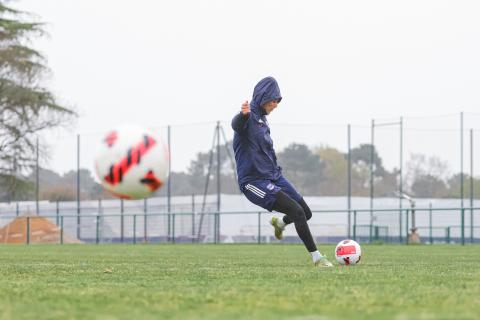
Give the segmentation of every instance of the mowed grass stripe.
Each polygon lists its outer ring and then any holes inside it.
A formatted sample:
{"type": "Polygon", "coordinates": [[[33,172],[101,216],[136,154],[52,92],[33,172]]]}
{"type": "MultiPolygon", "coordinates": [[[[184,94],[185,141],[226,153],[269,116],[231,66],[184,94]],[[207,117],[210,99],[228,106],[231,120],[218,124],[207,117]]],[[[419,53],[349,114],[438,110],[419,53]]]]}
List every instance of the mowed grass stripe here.
{"type": "MultiPolygon", "coordinates": [[[[56,245],[45,246],[41,245],[21,246],[0,246],[0,319],[229,319],[343,319],[347,317],[355,319],[477,319],[480,312],[480,262],[479,246],[363,246],[364,256],[359,266],[324,269],[313,268],[305,249],[298,245],[56,245]]],[[[334,245],[319,247],[333,259],[334,245]]]]}

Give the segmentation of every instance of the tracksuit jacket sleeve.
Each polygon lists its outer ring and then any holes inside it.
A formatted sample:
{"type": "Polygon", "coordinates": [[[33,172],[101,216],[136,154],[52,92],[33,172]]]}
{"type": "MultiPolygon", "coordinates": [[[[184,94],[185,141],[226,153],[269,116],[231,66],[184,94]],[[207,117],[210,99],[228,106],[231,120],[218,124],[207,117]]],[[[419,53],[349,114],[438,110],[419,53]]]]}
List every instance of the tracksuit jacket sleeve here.
{"type": "Polygon", "coordinates": [[[232,119],[232,123],[231,124],[234,131],[238,133],[242,133],[243,130],[245,130],[250,115],[249,113],[245,115],[244,115],[240,112],[232,119]]]}

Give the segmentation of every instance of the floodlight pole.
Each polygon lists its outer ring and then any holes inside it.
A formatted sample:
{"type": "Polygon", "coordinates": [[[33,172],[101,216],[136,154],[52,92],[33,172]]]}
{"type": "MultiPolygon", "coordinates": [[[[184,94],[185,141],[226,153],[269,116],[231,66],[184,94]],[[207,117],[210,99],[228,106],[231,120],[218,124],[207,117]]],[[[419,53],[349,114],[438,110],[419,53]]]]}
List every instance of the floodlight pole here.
{"type": "Polygon", "coordinates": [[[474,161],[473,152],[473,129],[470,129],[470,242],[473,243],[473,237],[474,235],[473,230],[474,232],[473,225],[473,209],[472,209],[474,205],[473,200],[474,193],[473,174],[474,174],[473,169],[473,159],[474,161]]]}
{"type": "Polygon", "coordinates": [[[461,169],[460,176],[460,194],[461,202],[460,200],[461,208],[461,213],[460,211],[461,217],[460,216],[461,222],[461,240],[463,246],[465,241],[464,236],[465,229],[464,220],[464,216],[465,212],[464,207],[464,178],[463,159],[464,153],[463,155],[464,142],[463,137],[464,139],[464,129],[463,112],[461,112],[460,115],[460,171],[461,169]]]}
{"type": "Polygon", "coordinates": [[[215,243],[219,242],[220,234],[220,220],[221,198],[221,167],[220,146],[220,123],[221,122],[217,121],[217,209],[215,222],[215,233],[214,231],[215,239],[215,243]]]}
{"type": "Polygon", "coordinates": [[[36,189],[35,187],[36,197],[36,215],[39,215],[39,140],[37,135],[36,142],[36,179],[35,183],[36,189]]]}
{"type": "Polygon", "coordinates": [[[464,175],[463,168],[463,131],[464,125],[463,116],[463,112],[461,112],[460,115],[460,168],[461,172],[460,179],[460,190],[461,204],[461,208],[465,207],[464,206],[464,180],[463,173],[464,175]]]}
{"type": "Polygon", "coordinates": [[[168,148],[168,171],[167,190],[167,212],[170,213],[171,211],[171,126],[169,125],[167,130],[168,148]]]}
{"type": "Polygon", "coordinates": [[[374,166],[375,155],[374,150],[374,141],[375,127],[386,126],[399,125],[400,144],[399,161],[399,201],[399,228],[400,242],[402,242],[401,228],[402,224],[402,210],[403,178],[403,117],[400,117],[399,122],[381,123],[375,123],[375,119],[372,119],[371,126],[371,137],[370,160],[370,225],[373,225],[373,220],[374,180],[374,170],[376,169],[374,166]]]}
{"type": "Polygon", "coordinates": [[[167,191],[167,209],[168,229],[167,242],[170,237],[171,233],[171,215],[170,217],[171,209],[171,127],[169,124],[167,128],[168,158],[168,170],[167,191]]]}
{"type": "Polygon", "coordinates": [[[215,127],[212,144],[209,155],[209,164],[207,172],[205,186],[204,190],[202,207],[200,213],[200,217],[198,227],[197,240],[199,243],[201,234],[203,224],[203,220],[205,213],[206,198],[207,196],[212,165],[213,163],[213,151],[215,146],[216,136],[218,133],[217,127],[215,127]]]}
{"type": "Polygon", "coordinates": [[[348,238],[351,238],[351,197],[352,193],[351,178],[351,126],[352,125],[348,124],[347,129],[347,137],[348,159],[348,164],[347,185],[347,199],[348,219],[348,238]]]}
{"type": "Polygon", "coordinates": [[[221,181],[220,183],[221,175],[220,141],[221,139],[220,134],[222,134],[225,143],[226,153],[232,164],[232,168],[235,175],[235,164],[232,156],[228,147],[228,142],[226,136],[222,127],[219,120],[215,127],[212,143],[212,146],[210,150],[209,157],[209,164],[206,177],[206,181],[204,190],[202,206],[199,213],[200,217],[198,225],[197,240],[198,242],[200,239],[203,223],[204,213],[205,215],[206,197],[208,192],[210,176],[212,173],[213,160],[214,156],[214,151],[218,152],[217,153],[217,210],[214,216],[214,241],[220,241],[220,220],[221,198],[221,181]]]}
{"type": "Polygon", "coordinates": [[[370,230],[373,223],[373,208],[374,188],[374,135],[375,121],[376,120],[372,119],[371,124],[371,137],[370,158],[370,230]]]}
{"type": "Polygon", "coordinates": [[[403,201],[403,197],[401,196],[403,193],[403,117],[400,117],[400,159],[399,180],[399,210],[400,208],[399,215],[399,228],[400,244],[402,241],[402,219],[403,201]]]}
{"type": "Polygon", "coordinates": [[[80,217],[81,210],[80,205],[80,134],[77,134],[77,184],[76,188],[77,203],[77,239],[80,239],[81,234],[80,229],[81,222],[80,217]]]}
{"type": "Polygon", "coordinates": [[[347,207],[349,211],[351,208],[351,202],[352,188],[351,184],[352,180],[351,163],[351,126],[352,125],[348,124],[347,131],[347,143],[348,155],[347,153],[348,164],[347,185],[348,185],[347,192],[347,207]]]}

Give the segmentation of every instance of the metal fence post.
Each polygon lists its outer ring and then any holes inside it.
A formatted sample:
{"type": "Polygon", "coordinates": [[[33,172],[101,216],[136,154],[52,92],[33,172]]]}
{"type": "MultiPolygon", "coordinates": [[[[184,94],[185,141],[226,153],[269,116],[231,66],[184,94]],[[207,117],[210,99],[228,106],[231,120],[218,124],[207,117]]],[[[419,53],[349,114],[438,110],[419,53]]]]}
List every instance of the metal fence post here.
{"type": "Polygon", "coordinates": [[[408,238],[409,232],[408,233],[409,229],[408,230],[409,226],[409,211],[411,210],[406,210],[406,223],[405,227],[406,235],[406,244],[410,243],[408,238]]]}
{"type": "Polygon", "coordinates": [[[174,212],[172,215],[172,243],[175,244],[175,225],[176,215],[174,212]]]}
{"type": "Polygon", "coordinates": [[[167,234],[167,241],[168,243],[171,239],[171,219],[169,211],[167,214],[167,227],[168,225],[167,234]]]}
{"type": "Polygon", "coordinates": [[[370,223],[369,228],[369,243],[372,243],[372,229],[373,225],[374,224],[370,223]]]}
{"type": "Polygon", "coordinates": [[[58,227],[59,223],[59,212],[60,214],[59,206],[59,202],[57,199],[56,204],[56,224],[58,227]]]}
{"type": "Polygon", "coordinates": [[[348,227],[347,238],[351,239],[351,212],[349,208],[347,217],[348,221],[348,227]]]}
{"type": "Polygon", "coordinates": [[[220,237],[221,233],[221,214],[222,213],[218,212],[217,217],[217,243],[220,243],[221,241],[220,237]]]}
{"type": "Polygon", "coordinates": [[[471,209],[470,220],[470,226],[471,224],[470,233],[470,237],[471,243],[474,243],[474,222],[473,213],[473,209],[471,209]]]}
{"type": "Polygon", "coordinates": [[[26,233],[27,231],[26,236],[26,244],[29,245],[30,243],[30,217],[27,217],[26,224],[26,230],[27,228],[26,233]]]}
{"type": "Polygon", "coordinates": [[[402,218],[403,212],[402,208],[400,211],[399,209],[399,243],[402,243],[403,242],[402,229],[402,222],[403,216],[402,218]]]}
{"type": "Polygon", "coordinates": [[[60,244],[64,245],[63,244],[64,242],[64,218],[62,215],[60,218],[60,244]]]}
{"type": "Polygon", "coordinates": [[[192,243],[196,242],[195,241],[195,212],[192,212],[192,243]]]}
{"type": "Polygon", "coordinates": [[[447,244],[450,244],[450,227],[447,227],[446,230],[446,240],[447,244]]]}
{"type": "Polygon", "coordinates": [[[35,181],[35,197],[36,211],[36,215],[39,215],[40,208],[39,205],[39,191],[40,187],[39,176],[39,168],[40,170],[39,163],[39,139],[37,135],[36,142],[36,168],[35,172],[36,176],[35,181]]]}
{"type": "Polygon", "coordinates": [[[125,242],[124,241],[124,201],[125,200],[121,199],[120,215],[120,231],[121,243],[125,242]]]}
{"type": "Polygon", "coordinates": [[[148,208],[147,199],[146,197],[144,200],[144,242],[146,243],[148,238],[147,233],[147,212],[148,208]]]}
{"type": "Polygon", "coordinates": [[[195,194],[192,194],[191,201],[191,205],[192,219],[191,224],[192,222],[192,243],[195,242],[195,194]]]}
{"type": "Polygon", "coordinates": [[[218,212],[217,215],[217,243],[220,243],[220,212],[218,212]]]}
{"type": "Polygon", "coordinates": [[[136,244],[136,219],[137,215],[135,213],[133,216],[133,244],[136,244]]]}
{"type": "Polygon", "coordinates": [[[17,201],[16,206],[16,215],[18,218],[19,214],[19,210],[20,212],[19,208],[19,204],[17,201]]]}
{"type": "Polygon", "coordinates": [[[462,206],[461,213],[461,241],[462,245],[465,245],[465,210],[462,206]]]}
{"type": "Polygon", "coordinates": [[[357,212],[355,209],[353,212],[354,216],[353,229],[353,237],[356,242],[357,240],[356,236],[356,232],[357,216],[357,212]]]}
{"type": "Polygon", "coordinates": [[[214,219],[214,231],[213,229],[214,237],[214,244],[217,244],[217,234],[216,236],[217,232],[217,213],[216,211],[213,215],[214,219]]]}
{"type": "Polygon", "coordinates": [[[430,244],[433,244],[433,240],[432,227],[432,205],[430,202],[429,207],[429,238],[430,244]]]}
{"type": "Polygon", "coordinates": [[[191,217],[192,221],[192,243],[196,242],[195,241],[195,213],[196,212],[192,211],[192,219],[191,217]]]}
{"type": "Polygon", "coordinates": [[[373,225],[373,210],[369,211],[371,212],[371,217],[369,227],[369,243],[372,243],[373,237],[372,231],[373,225]]]}
{"type": "Polygon", "coordinates": [[[261,244],[261,212],[258,212],[258,232],[257,236],[258,238],[257,240],[258,244],[261,244]]]}
{"type": "Polygon", "coordinates": [[[100,220],[100,216],[98,212],[96,219],[96,244],[99,244],[99,234],[100,220]]]}

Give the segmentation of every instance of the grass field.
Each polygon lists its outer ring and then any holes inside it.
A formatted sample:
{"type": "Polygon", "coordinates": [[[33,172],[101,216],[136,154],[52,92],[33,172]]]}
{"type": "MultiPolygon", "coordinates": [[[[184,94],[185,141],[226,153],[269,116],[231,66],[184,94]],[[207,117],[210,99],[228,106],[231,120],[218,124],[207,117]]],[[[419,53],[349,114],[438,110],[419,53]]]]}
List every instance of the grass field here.
{"type": "MultiPolygon", "coordinates": [[[[0,246],[0,319],[305,319],[478,319],[480,314],[480,246],[363,246],[364,258],[361,265],[355,267],[313,268],[303,247],[294,245],[74,245],[0,246]]],[[[332,257],[334,246],[320,246],[332,257]]]]}

